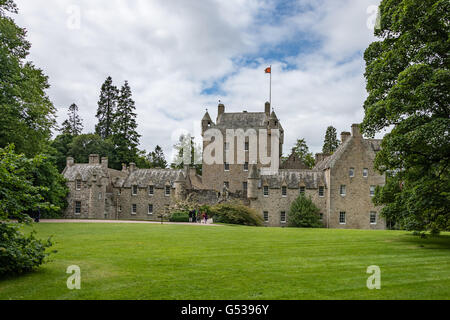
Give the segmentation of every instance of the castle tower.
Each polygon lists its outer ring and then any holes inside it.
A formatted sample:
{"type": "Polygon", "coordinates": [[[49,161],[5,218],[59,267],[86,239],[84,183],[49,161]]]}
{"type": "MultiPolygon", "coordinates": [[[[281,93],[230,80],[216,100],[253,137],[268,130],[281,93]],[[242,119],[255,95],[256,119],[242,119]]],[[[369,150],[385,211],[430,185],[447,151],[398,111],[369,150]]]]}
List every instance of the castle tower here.
{"type": "Polygon", "coordinates": [[[258,184],[259,178],[260,180],[259,173],[257,167],[257,165],[253,164],[249,173],[248,180],[248,188],[247,195],[248,199],[254,200],[258,198],[258,184]]]}
{"type": "Polygon", "coordinates": [[[186,179],[183,173],[181,172],[180,172],[177,177],[177,178],[174,183],[175,193],[175,199],[178,200],[183,200],[186,192],[186,179]]]}

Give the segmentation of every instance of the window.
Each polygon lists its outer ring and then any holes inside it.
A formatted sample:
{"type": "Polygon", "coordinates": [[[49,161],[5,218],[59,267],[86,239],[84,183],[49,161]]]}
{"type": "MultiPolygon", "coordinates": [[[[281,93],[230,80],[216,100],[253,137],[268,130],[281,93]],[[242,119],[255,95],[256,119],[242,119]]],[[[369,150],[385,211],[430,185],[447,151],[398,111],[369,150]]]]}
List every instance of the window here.
{"type": "Polygon", "coordinates": [[[282,195],[283,197],[287,197],[287,188],[288,187],[284,186],[282,188],[282,195]]]}
{"type": "Polygon", "coordinates": [[[350,177],[354,177],[355,173],[355,169],[354,168],[350,168],[349,171],[349,175],[350,177]]]}
{"type": "Polygon", "coordinates": [[[117,193],[117,196],[120,196],[121,194],[121,189],[119,189],[117,193]]]}
{"type": "Polygon", "coordinates": [[[137,204],[132,204],[132,213],[131,211],[132,215],[136,215],[137,213],[137,204]]]}
{"type": "Polygon", "coordinates": [[[375,196],[375,194],[376,186],[370,186],[370,195],[371,197],[375,196]]]}
{"type": "Polygon", "coordinates": [[[374,225],[377,224],[377,216],[376,212],[370,212],[370,224],[374,225]]]}
{"type": "Polygon", "coordinates": [[[269,213],[266,211],[265,210],[263,214],[264,216],[264,220],[267,224],[269,221],[269,213]]]}
{"type": "Polygon", "coordinates": [[[245,196],[247,193],[248,187],[248,183],[247,182],[243,182],[243,191],[245,196]]]}
{"type": "Polygon", "coordinates": [[[320,218],[320,221],[323,221],[324,217],[324,214],[322,213],[319,214],[320,218]]]}
{"type": "Polygon", "coordinates": [[[171,187],[170,186],[166,186],[165,189],[165,196],[170,196],[171,192],[171,187]]]}
{"type": "Polygon", "coordinates": [[[122,212],[122,207],[120,204],[118,207],[118,212],[122,212]]]}
{"type": "Polygon", "coordinates": [[[244,171],[249,171],[249,164],[247,161],[244,165],[244,171]]]}
{"type": "Polygon", "coordinates": [[[324,197],[325,195],[325,190],[323,186],[322,186],[320,187],[319,188],[319,197],[324,197]]]}
{"type": "Polygon", "coordinates": [[[306,189],[305,187],[300,187],[300,195],[305,195],[306,189]]]}
{"type": "Polygon", "coordinates": [[[264,197],[268,197],[269,195],[269,187],[268,186],[264,186],[264,190],[263,188],[264,192],[264,197]]]}
{"type": "Polygon", "coordinates": [[[153,214],[153,204],[149,204],[148,207],[148,214],[151,215],[153,214]]]}
{"type": "Polygon", "coordinates": [[[339,223],[342,224],[346,224],[346,212],[340,212],[339,223]]]}
{"type": "Polygon", "coordinates": [[[152,196],[154,195],[154,186],[149,186],[148,189],[149,195],[152,196]]]}
{"type": "Polygon", "coordinates": [[[226,162],[224,164],[224,170],[226,171],[230,171],[230,164],[226,162]]]}
{"type": "Polygon", "coordinates": [[[284,211],[282,211],[280,215],[280,219],[281,223],[286,223],[286,212],[284,211]]]}
{"type": "Polygon", "coordinates": [[[76,201],[75,204],[75,215],[80,215],[81,213],[81,203],[80,201],[76,201]]]}
{"type": "Polygon", "coordinates": [[[340,195],[342,196],[346,196],[346,185],[341,185],[340,188],[340,195]]]}
{"type": "Polygon", "coordinates": [[[82,185],[82,181],[79,179],[77,179],[76,182],[76,190],[79,190],[77,191],[81,190],[82,185]]]}
{"type": "Polygon", "coordinates": [[[137,195],[138,191],[138,187],[137,185],[133,185],[132,188],[132,195],[135,196],[137,195]]]}
{"type": "Polygon", "coordinates": [[[249,142],[245,142],[245,151],[249,151],[249,142]]]}
{"type": "Polygon", "coordinates": [[[224,187],[228,189],[230,188],[229,182],[227,181],[224,182],[224,187]]]}
{"type": "Polygon", "coordinates": [[[363,171],[363,177],[366,178],[368,177],[369,170],[366,168],[364,168],[363,171]]]}
{"type": "Polygon", "coordinates": [[[102,200],[102,194],[100,191],[98,195],[98,200],[102,200]]]}

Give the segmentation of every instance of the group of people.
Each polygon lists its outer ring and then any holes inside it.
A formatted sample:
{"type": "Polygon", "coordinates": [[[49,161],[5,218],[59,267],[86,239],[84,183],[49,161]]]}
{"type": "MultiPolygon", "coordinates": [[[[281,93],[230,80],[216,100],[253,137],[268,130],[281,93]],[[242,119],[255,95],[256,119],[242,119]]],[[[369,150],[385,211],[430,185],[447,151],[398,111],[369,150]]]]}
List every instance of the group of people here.
{"type": "Polygon", "coordinates": [[[192,210],[190,211],[189,212],[189,222],[194,223],[198,223],[207,224],[208,222],[208,214],[205,212],[201,212],[198,210],[192,210]]]}

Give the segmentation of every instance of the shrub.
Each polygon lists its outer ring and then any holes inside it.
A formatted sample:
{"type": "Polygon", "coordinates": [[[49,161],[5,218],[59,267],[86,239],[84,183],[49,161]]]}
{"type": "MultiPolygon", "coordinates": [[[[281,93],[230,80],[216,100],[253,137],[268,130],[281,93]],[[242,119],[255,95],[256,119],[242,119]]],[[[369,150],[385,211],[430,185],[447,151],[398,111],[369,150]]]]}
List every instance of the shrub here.
{"type": "Polygon", "coordinates": [[[170,222],[189,222],[189,213],[187,212],[174,212],[169,219],[170,222]]]}
{"type": "Polygon", "coordinates": [[[251,226],[263,226],[263,219],[252,209],[242,204],[238,203],[226,203],[224,204],[220,204],[210,208],[210,215],[214,218],[214,222],[230,224],[242,225],[251,226]]]}
{"type": "Polygon", "coordinates": [[[19,226],[14,224],[0,223],[0,276],[3,276],[7,274],[19,274],[31,271],[42,264],[44,260],[50,253],[46,253],[46,249],[52,245],[50,239],[44,242],[35,238],[34,232],[27,236],[26,236],[18,230],[19,226]]]}
{"type": "Polygon", "coordinates": [[[300,195],[292,204],[289,213],[288,219],[288,223],[290,227],[306,228],[319,228],[323,227],[323,223],[320,220],[320,209],[317,208],[311,199],[304,196],[305,195],[300,195]]]}

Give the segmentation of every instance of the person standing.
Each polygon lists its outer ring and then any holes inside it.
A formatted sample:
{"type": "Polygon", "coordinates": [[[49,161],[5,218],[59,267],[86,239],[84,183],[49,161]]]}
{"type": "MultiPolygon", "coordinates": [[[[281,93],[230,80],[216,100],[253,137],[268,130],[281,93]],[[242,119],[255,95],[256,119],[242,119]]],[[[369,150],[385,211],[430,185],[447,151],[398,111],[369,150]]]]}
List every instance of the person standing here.
{"type": "Polygon", "coordinates": [[[189,222],[192,223],[193,221],[193,210],[190,210],[189,213],[189,222]]]}
{"type": "Polygon", "coordinates": [[[209,223],[208,222],[208,215],[206,211],[205,213],[205,224],[209,223]]]}

